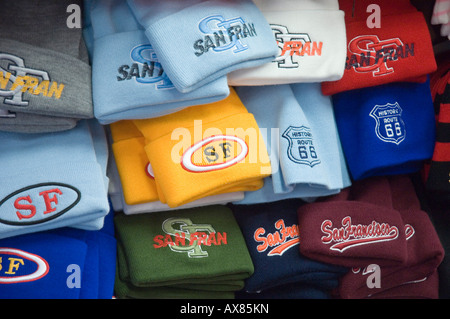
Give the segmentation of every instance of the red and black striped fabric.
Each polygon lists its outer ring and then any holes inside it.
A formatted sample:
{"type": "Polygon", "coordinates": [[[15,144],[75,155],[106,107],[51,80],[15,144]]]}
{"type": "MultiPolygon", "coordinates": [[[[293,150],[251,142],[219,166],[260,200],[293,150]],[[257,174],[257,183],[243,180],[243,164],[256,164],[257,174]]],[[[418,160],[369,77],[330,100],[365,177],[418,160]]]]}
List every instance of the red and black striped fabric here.
{"type": "Polygon", "coordinates": [[[437,200],[446,202],[450,202],[450,59],[440,64],[437,71],[433,74],[430,80],[431,92],[435,110],[436,120],[436,136],[434,152],[432,158],[424,165],[423,174],[426,188],[433,200],[437,200]]]}

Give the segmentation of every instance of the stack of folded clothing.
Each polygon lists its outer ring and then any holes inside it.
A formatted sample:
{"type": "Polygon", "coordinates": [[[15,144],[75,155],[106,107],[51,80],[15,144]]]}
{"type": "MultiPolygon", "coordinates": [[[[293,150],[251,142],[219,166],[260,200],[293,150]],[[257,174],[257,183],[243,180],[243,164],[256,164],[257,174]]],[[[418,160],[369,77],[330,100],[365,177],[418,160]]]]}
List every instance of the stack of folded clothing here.
{"type": "Polygon", "coordinates": [[[298,210],[299,227],[302,231],[300,235],[300,252],[312,259],[337,265],[354,268],[343,277],[337,290],[338,296],[342,298],[438,298],[438,289],[437,270],[444,257],[444,249],[427,213],[422,210],[410,178],[406,174],[387,177],[373,177],[356,182],[349,188],[339,194],[320,201],[303,205],[298,210]],[[379,275],[373,286],[368,284],[369,277],[379,275]]]}
{"type": "MultiPolygon", "coordinates": [[[[244,192],[234,192],[208,196],[199,199],[174,208],[170,207],[166,204],[161,203],[157,197],[156,186],[150,165],[143,165],[148,168],[144,170],[132,169],[130,172],[126,171],[123,177],[126,180],[135,173],[135,178],[142,177],[141,181],[148,180],[141,185],[140,188],[134,187],[136,193],[129,193],[128,200],[135,195],[139,197],[143,196],[143,203],[127,204],[125,198],[121,180],[114,157],[111,157],[108,166],[108,176],[110,180],[109,185],[108,193],[115,211],[121,211],[127,215],[170,210],[221,204],[224,205],[234,201],[242,200],[244,197],[244,192]],[[146,188],[149,184],[150,188],[146,188]]],[[[131,158],[129,162],[134,162],[131,158]]],[[[137,166],[138,168],[143,166],[137,166]]]]}
{"type": "Polygon", "coordinates": [[[427,160],[431,158],[433,154],[436,127],[433,104],[428,80],[424,83],[398,82],[342,92],[332,97],[338,131],[350,174],[354,181],[373,176],[404,174],[418,172],[427,160]]]}
{"type": "Polygon", "coordinates": [[[255,269],[253,275],[246,280],[244,289],[236,294],[236,298],[263,298],[280,299],[289,298],[328,299],[332,297],[331,291],[338,287],[339,279],[348,272],[348,268],[320,262],[310,259],[302,255],[299,250],[299,245],[302,245],[299,236],[302,231],[298,226],[297,209],[304,203],[298,199],[290,199],[267,204],[247,205],[233,205],[232,209],[245,238],[255,269]]]}
{"type": "Polygon", "coordinates": [[[228,83],[233,86],[255,86],[285,84],[304,82],[312,82],[335,81],[342,78],[344,72],[346,53],[346,37],[344,13],[339,7],[338,0],[279,0],[275,1],[267,0],[253,0],[270,24],[278,49],[277,57],[272,61],[257,67],[239,69],[228,74],[228,83]]]}
{"type": "MultiPolygon", "coordinates": [[[[444,212],[450,196],[447,147],[449,63],[437,64],[425,17],[407,0],[97,0],[31,1],[19,0],[0,3],[0,188],[0,298],[50,298],[89,299],[100,298],[279,299],[436,298],[447,295],[448,277],[444,256],[448,234],[444,212]],[[409,177],[419,173],[430,199],[439,204],[432,220],[421,206],[409,177]],[[72,7],[83,9],[83,27],[70,28],[69,13],[72,7]],[[381,27],[372,27],[368,9],[379,8],[381,27]]],[[[433,20],[448,28],[437,9],[447,12],[437,0],[433,20]]]]}
{"type": "Polygon", "coordinates": [[[340,80],[322,82],[322,92],[327,95],[333,95],[340,92],[397,82],[417,82],[422,83],[426,81],[426,76],[436,70],[436,63],[429,30],[422,12],[418,11],[408,0],[401,0],[393,2],[388,0],[382,0],[376,1],[380,13],[381,27],[373,27],[367,22],[368,18],[367,8],[375,1],[368,0],[355,1],[351,0],[339,0],[340,9],[345,12],[345,16],[347,47],[347,57],[344,74],[340,80]]]}
{"type": "Polygon", "coordinates": [[[331,99],[320,92],[320,83],[298,83],[300,84],[237,87],[236,91],[247,108],[254,115],[261,130],[270,154],[272,174],[265,179],[263,188],[257,191],[246,192],[244,200],[233,202],[237,204],[252,204],[275,201],[290,198],[301,198],[309,201],[317,197],[331,195],[350,185],[350,180],[338,134],[331,99]]]}
{"type": "Polygon", "coordinates": [[[0,7],[0,126],[0,130],[27,133],[37,133],[61,131],[74,128],[80,119],[89,119],[94,117],[92,100],[91,83],[91,68],[89,64],[88,53],[82,35],[82,28],[69,28],[66,21],[67,17],[67,9],[69,5],[81,5],[81,1],[66,0],[55,2],[48,1],[32,2],[25,0],[19,0],[12,2],[1,2],[0,7]]]}
{"type": "Polygon", "coordinates": [[[107,155],[107,142],[103,128],[96,122],[83,120],[74,128],[69,130],[50,134],[46,133],[27,134],[11,132],[1,132],[0,160],[2,164],[0,171],[1,181],[9,181],[0,188],[0,238],[8,237],[45,230],[69,226],[89,230],[100,230],[103,226],[105,217],[109,211],[107,188],[108,179],[106,175],[107,155]]]}
{"type": "Polygon", "coordinates": [[[224,205],[188,209],[127,216],[123,214],[116,214],[115,221],[118,245],[118,260],[115,293],[118,298],[234,298],[234,292],[244,288],[244,280],[253,274],[254,268],[244,238],[231,210],[224,205]]]}
{"type": "Polygon", "coordinates": [[[412,173],[420,171],[425,162],[429,160],[433,153],[435,134],[434,114],[430,88],[429,75],[436,70],[437,66],[430,35],[423,13],[419,11],[407,0],[393,2],[382,0],[376,2],[366,1],[339,0],[340,9],[344,11],[347,37],[347,59],[343,76],[340,80],[321,82],[322,92],[326,95],[332,95],[333,105],[340,138],[350,174],[353,180],[360,180],[369,177],[412,173]],[[368,17],[369,7],[375,7],[380,15],[378,22],[382,23],[382,27],[374,27],[368,17]]]}
{"type": "Polygon", "coordinates": [[[114,236],[113,219],[113,213],[109,213],[105,221],[105,227],[97,231],[90,231],[71,228],[62,228],[14,237],[0,240],[0,275],[0,297],[4,299],[113,299],[116,261],[116,240],[114,236]]]}
{"type": "MultiPolygon", "coordinates": [[[[174,209],[159,200],[157,185],[152,168],[144,149],[145,145],[144,137],[132,121],[119,121],[110,125],[112,142],[111,147],[114,155],[111,159],[108,176],[111,177],[110,183],[112,183],[117,191],[116,193],[119,198],[121,209],[126,214],[142,213],[174,209]]],[[[217,204],[224,204],[244,198],[244,192],[231,192],[216,195],[206,196],[180,206],[176,207],[177,209],[217,204]]]]}
{"type": "MultiPolygon", "coordinates": [[[[153,119],[133,120],[134,124],[143,137],[139,139],[134,137],[122,140],[118,146],[113,145],[114,152],[130,143],[141,143],[139,147],[143,147],[148,162],[142,162],[143,154],[139,155],[141,164],[145,163],[145,167],[138,168],[144,170],[150,162],[159,201],[166,204],[170,207],[177,207],[211,195],[218,195],[226,193],[257,190],[262,187],[264,178],[270,175],[271,169],[266,147],[253,115],[247,110],[233,89],[229,97],[222,101],[206,105],[194,106],[163,117],[153,119]]],[[[124,165],[130,165],[118,155],[115,156],[120,176],[127,173],[123,170],[124,165]]]]}
{"type": "Polygon", "coordinates": [[[142,26],[148,39],[166,74],[177,90],[184,93],[192,91],[221,78],[226,78],[227,74],[235,70],[258,66],[272,61],[277,55],[278,49],[269,24],[257,6],[250,0],[191,0],[187,1],[169,0],[165,1],[127,0],[128,4],[137,20],[142,26]]]}
{"type": "Polygon", "coordinates": [[[121,120],[151,118],[173,113],[189,106],[210,103],[224,99],[229,95],[229,88],[225,77],[223,77],[206,84],[200,89],[185,93],[178,91],[168,77],[158,58],[152,45],[145,35],[145,31],[136,20],[125,0],[101,0],[89,2],[85,14],[89,22],[89,27],[85,33],[89,34],[90,48],[92,59],[92,72],[93,96],[95,117],[103,124],[107,124],[121,120]]]}

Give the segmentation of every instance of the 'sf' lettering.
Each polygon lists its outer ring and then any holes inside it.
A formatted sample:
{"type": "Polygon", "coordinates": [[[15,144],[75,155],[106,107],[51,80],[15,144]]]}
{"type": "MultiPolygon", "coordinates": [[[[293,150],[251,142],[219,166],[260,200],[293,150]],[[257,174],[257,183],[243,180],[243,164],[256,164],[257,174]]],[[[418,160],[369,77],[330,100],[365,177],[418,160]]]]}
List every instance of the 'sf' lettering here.
{"type": "Polygon", "coordinates": [[[56,195],[55,195],[51,197],[48,195],[52,193],[58,193],[56,194],[62,195],[62,193],[59,189],[55,188],[50,190],[40,192],[39,194],[41,197],[42,195],[45,203],[46,209],[47,210],[43,213],[45,214],[50,213],[56,210],[56,207],[52,207],[52,203],[54,203],[56,206],[58,203],[58,199],[56,195]]]}

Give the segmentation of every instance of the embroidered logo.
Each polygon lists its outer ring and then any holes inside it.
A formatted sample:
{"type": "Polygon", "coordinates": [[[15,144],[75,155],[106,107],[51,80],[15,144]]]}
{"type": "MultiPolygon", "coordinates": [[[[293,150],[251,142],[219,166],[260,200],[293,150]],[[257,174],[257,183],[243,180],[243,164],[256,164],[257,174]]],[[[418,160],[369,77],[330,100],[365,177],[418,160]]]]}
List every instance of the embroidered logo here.
{"type": "Polygon", "coordinates": [[[353,68],[355,72],[362,73],[371,72],[373,77],[388,75],[394,72],[393,64],[400,59],[405,59],[414,56],[414,43],[409,44],[405,44],[398,38],[380,40],[377,35],[363,35],[353,38],[348,45],[348,49],[350,54],[347,58],[346,65],[346,69],[350,69],[353,68]]]}
{"type": "Polygon", "coordinates": [[[0,284],[10,284],[27,282],[39,280],[48,274],[49,270],[49,265],[47,261],[40,256],[14,248],[8,248],[0,247],[0,284]]]}
{"type": "Polygon", "coordinates": [[[27,67],[23,59],[14,55],[0,52],[0,97],[4,98],[3,103],[16,106],[27,106],[30,102],[24,99],[24,93],[28,93],[37,96],[41,96],[49,98],[60,99],[64,89],[64,84],[59,84],[55,81],[51,81],[48,72],[27,67]],[[8,65],[5,69],[4,65],[8,65]]]}
{"type": "Polygon", "coordinates": [[[216,135],[204,139],[195,144],[185,151],[181,158],[181,164],[184,169],[190,172],[198,173],[205,172],[227,168],[236,164],[245,159],[249,150],[248,146],[245,141],[238,137],[227,135],[216,135]]]}
{"type": "MultiPolygon", "coordinates": [[[[360,273],[360,271],[363,276],[364,275],[375,272],[376,270],[376,265],[371,265],[372,267],[367,266],[361,272],[361,268],[357,267],[353,267],[352,270],[353,273],[356,274],[360,273]]],[[[410,240],[414,235],[415,234],[415,230],[413,226],[409,224],[405,224],[405,229],[404,227],[405,232],[406,240],[410,240]]]]}
{"type": "Polygon", "coordinates": [[[387,223],[381,223],[374,221],[367,225],[360,225],[362,224],[353,225],[350,215],[342,219],[342,227],[338,228],[333,228],[333,224],[331,220],[325,220],[321,226],[321,231],[326,235],[321,237],[322,244],[332,244],[330,250],[341,252],[341,253],[348,249],[358,246],[383,242],[397,239],[399,234],[399,230],[396,226],[392,226],[387,223]]]}
{"type": "Polygon", "coordinates": [[[137,82],[143,84],[154,84],[157,90],[164,89],[170,89],[174,88],[172,83],[164,71],[151,45],[147,44],[143,44],[135,47],[131,50],[130,55],[131,60],[135,62],[130,65],[125,64],[120,66],[118,69],[117,81],[129,80],[133,79],[137,82]]]}
{"type": "Polygon", "coordinates": [[[289,249],[299,244],[300,243],[299,234],[299,230],[298,225],[294,224],[290,226],[285,226],[285,221],[282,219],[280,219],[274,223],[274,227],[278,230],[272,233],[268,233],[265,237],[266,230],[262,227],[259,227],[254,233],[253,239],[254,237],[255,242],[259,243],[256,249],[258,253],[264,252],[268,249],[271,248],[267,255],[268,256],[281,256],[289,249]]]}
{"type": "Polygon", "coordinates": [[[18,190],[10,194],[0,201],[0,223],[19,226],[43,223],[58,217],[64,214],[77,205],[81,198],[81,194],[79,190],[72,186],[60,183],[43,183],[29,186],[18,190]]]}
{"type": "Polygon", "coordinates": [[[286,131],[281,135],[288,140],[289,144],[287,152],[288,158],[295,163],[307,165],[311,167],[321,163],[321,161],[318,157],[313,141],[313,136],[311,132],[311,129],[305,126],[295,127],[290,125],[286,131]]]}
{"type": "Polygon", "coordinates": [[[377,105],[373,108],[369,114],[376,122],[375,131],[376,135],[381,141],[386,142],[393,143],[397,145],[401,143],[405,139],[406,133],[405,123],[402,118],[402,109],[397,102],[393,104],[388,103],[384,105],[377,105]]]}
{"type": "Polygon", "coordinates": [[[312,41],[308,33],[290,33],[287,27],[275,24],[270,24],[275,37],[279,51],[279,55],[271,62],[276,62],[279,68],[299,68],[298,57],[309,56],[321,56],[323,43],[321,42],[312,41]]]}
{"type": "Polygon", "coordinates": [[[242,17],[238,17],[227,19],[220,15],[211,15],[201,20],[198,25],[200,32],[204,35],[203,38],[196,40],[193,45],[195,55],[198,57],[206,53],[211,49],[214,52],[218,53],[230,50],[234,53],[239,53],[249,49],[248,45],[243,40],[249,37],[256,37],[257,35],[254,24],[246,22],[242,17]]]}
{"type": "Polygon", "coordinates": [[[213,246],[227,245],[227,236],[226,232],[216,232],[212,225],[208,224],[195,224],[188,218],[178,218],[174,217],[165,220],[162,225],[162,229],[167,235],[158,235],[154,237],[154,242],[153,247],[157,249],[169,246],[172,251],[180,253],[187,253],[189,258],[199,258],[208,257],[207,247],[213,246]]]}

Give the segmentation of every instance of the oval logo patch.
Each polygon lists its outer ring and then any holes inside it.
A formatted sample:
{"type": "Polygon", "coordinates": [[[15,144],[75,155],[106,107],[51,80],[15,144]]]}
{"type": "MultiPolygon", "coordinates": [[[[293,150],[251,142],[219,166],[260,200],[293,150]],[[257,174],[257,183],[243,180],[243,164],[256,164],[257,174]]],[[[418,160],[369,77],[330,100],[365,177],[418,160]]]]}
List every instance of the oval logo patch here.
{"type": "Polygon", "coordinates": [[[58,217],[72,209],[81,200],[81,194],[78,189],[70,185],[59,183],[42,183],[29,186],[18,190],[10,194],[0,201],[0,223],[16,226],[31,225],[45,222],[58,217]]]}
{"type": "Polygon", "coordinates": [[[0,259],[2,266],[0,273],[0,284],[8,284],[28,282],[40,279],[49,273],[49,266],[47,261],[40,256],[17,249],[11,248],[0,248],[0,259]]]}
{"type": "Polygon", "coordinates": [[[243,160],[248,155],[248,146],[244,140],[235,136],[219,135],[206,138],[190,147],[183,155],[181,160],[181,164],[184,169],[190,172],[207,172],[227,168],[243,160]]]}

